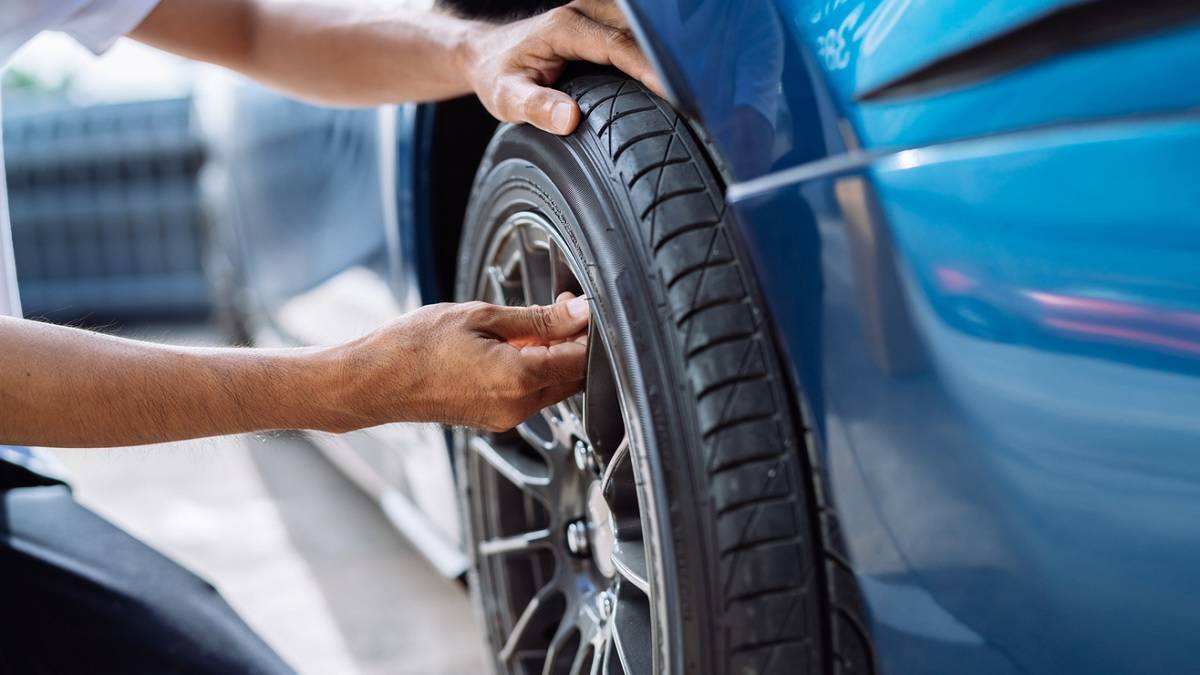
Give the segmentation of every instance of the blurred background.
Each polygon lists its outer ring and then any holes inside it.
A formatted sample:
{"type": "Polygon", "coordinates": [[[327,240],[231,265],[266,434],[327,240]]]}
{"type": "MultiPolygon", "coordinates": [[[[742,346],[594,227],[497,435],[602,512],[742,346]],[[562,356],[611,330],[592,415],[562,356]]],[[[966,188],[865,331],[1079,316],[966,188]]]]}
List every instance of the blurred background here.
{"type": "MultiPolygon", "coordinates": [[[[279,435],[215,439],[160,447],[56,451],[81,501],[214,583],[254,628],[302,673],[469,673],[480,671],[480,640],[465,589],[437,574],[394,529],[375,503],[330,466],[303,435],[279,435]]],[[[20,51],[3,75],[4,145],[18,278],[25,316],[94,328],[130,337],[186,344],[228,344],[230,332],[219,326],[205,273],[208,215],[222,206],[203,203],[200,186],[208,151],[197,126],[194,93],[209,80],[232,77],[125,40],[99,59],[64,36],[46,33],[20,51]]]]}
{"type": "Polygon", "coordinates": [[[3,76],[4,141],[21,299],[27,315],[70,321],[128,319],[203,319],[208,308],[208,293],[201,266],[203,227],[197,181],[205,153],[192,122],[192,92],[203,71],[194,65],[128,41],[98,59],[64,35],[44,34],[19,53],[3,76]]]}

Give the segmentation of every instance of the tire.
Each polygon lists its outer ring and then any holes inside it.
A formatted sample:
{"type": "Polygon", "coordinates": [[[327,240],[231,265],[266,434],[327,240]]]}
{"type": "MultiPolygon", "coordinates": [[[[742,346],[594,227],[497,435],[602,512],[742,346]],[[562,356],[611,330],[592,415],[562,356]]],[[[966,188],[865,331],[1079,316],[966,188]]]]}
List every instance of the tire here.
{"type": "MultiPolygon", "coordinates": [[[[686,120],[634,81],[610,76],[588,76],[569,82],[564,89],[580,102],[585,118],[573,136],[560,139],[526,127],[502,126],[488,149],[476,178],[464,230],[457,285],[459,300],[479,298],[489,244],[500,226],[517,211],[537,212],[557,233],[593,307],[593,342],[605,344],[629,431],[632,468],[637,477],[653,620],[653,672],[712,674],[864,672],[862,655],[832,657],[824,552],[818,530],[815,495],[802,436],[754,280],[726,216],[722,185],[686,120]]],[[[468,469],[472,435],[460,432],[456,447],[468,541],[475,561],[470,578],[492,650],[498,652],[511,622],[495,604],[498,591],[478,550],[488,511],[501,508],[479,502],[484,488],[468,469]]],[[[497,659],[493,666],[500,672],[536,672],[534,667],[497,659]]],[[[589,393],[600,371],[589,366],[589,393]]]]}

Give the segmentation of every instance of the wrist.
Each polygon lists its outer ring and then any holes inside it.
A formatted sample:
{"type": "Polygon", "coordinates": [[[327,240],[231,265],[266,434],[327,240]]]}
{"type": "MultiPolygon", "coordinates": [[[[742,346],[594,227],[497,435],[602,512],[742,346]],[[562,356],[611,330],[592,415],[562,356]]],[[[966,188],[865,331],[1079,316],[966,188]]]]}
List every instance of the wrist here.
{"type": "Polygon", "coordinates": [[[358,383],[353,376],[354,342],[336,346],[306,349],[298,356],[297,365],[301,374],[296,378],[299,388],[295,393],[300,399],[296,409],[303,411],[304,418],[295,422],[294,427],[338,433],[373,425],[372,421],[364,409],[363,400],[358,383]]]}
{"type": "Polygon", "coordinates": [[[462,20],[457,23],[450,37],[450,55],[453,66],[460,79],[470,90],[474,91],[473,80],[473,73],[479,58],[478,46],[486,32],[492,29],[491,25],[483,22],[467,20],[462,20]]]}

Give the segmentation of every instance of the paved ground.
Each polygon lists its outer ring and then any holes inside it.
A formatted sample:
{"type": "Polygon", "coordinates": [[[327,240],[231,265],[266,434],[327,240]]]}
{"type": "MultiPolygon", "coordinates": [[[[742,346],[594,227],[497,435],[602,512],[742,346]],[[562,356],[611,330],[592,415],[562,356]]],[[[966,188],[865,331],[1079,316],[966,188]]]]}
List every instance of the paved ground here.
{"type": "MultiPolygon", "coordinates": [[[[261,437],[238,437],[126,449],[63,451],[57,453],[71,472],[81,501],[213,582],[251,625],[301,672],[324,675],[382,673],[397,674],[480,673],[479,633],[465,592],[454,582],[443,579],[397,534],[376,505],[330,466],[313,446],[297,435],[281,434],[261,437]]],[[[209,333],[159,331],[153,334],[187,342],[212,342],[209,333]]]]}

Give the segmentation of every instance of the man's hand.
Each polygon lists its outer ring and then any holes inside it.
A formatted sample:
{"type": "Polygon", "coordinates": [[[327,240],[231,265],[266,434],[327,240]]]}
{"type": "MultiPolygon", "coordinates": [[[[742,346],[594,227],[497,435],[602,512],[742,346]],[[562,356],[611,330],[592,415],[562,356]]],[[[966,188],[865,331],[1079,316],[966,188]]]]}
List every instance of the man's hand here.
{"type": "Polygon", "coordinates": [[[475,302],[424,307],[359,340],[328,348],[260,349],[175,347],[128,340],[77,329],[0,316],[0,443],[68,447],[102,447],[142,444],[235,433],[292,428],[342,431],[391,422],[422,421],[466,425],[494,430],[510,429],[538,410],[578,391],[583,382],[586,356],[585,334],[589,318],[587,299],[564,296],[555,305],[512,309],[475,302]]]}
{"type": "Polygon", "coordinates": [[[569,4],[529,19],[499,26],[482,24],[467,33],[459,49],[465,77],[486,108],[501,121],[530,123],[545,131],[560,134],[572,133],[581,118],[579,107],[570,96],[549,87],[556,81],[567,61],[580,60],[615,66],[662,95],[662,86],[637,45],[619,8],[613,0],[576,0],[569,4]]]}
{"type": "Polygon", "coordinates": [[[568,397],[582,388],[586,362],[585,336],[589,318],[587,299],[565,295],[550,306],[508,307],[476,302],[430,305],[410,313],[362,339],[340,348],[348,389],[344,398],[349,428],[395,421],[429,421],[501,431],[513,428],[540,409],[568,397]]]}

